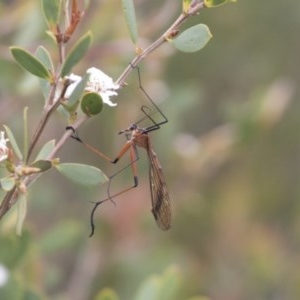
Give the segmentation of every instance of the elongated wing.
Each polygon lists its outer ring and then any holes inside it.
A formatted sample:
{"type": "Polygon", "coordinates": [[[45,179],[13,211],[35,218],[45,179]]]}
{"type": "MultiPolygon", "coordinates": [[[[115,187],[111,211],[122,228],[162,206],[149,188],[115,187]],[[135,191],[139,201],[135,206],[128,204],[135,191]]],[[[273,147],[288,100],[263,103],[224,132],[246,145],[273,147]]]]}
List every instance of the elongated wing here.
{"type": "Polygon", "coordinates": [[[169,195],[164,176],[162,170],[161,166],[154,151],[150,145],[148,152],[150,163],[150,169],[149,174],[152,205],[152,212],[158,226],[161,230],[166,230],[170,229],[171,225],[171,219],[172,215],[171,210],[171,203],[169,195]]]}

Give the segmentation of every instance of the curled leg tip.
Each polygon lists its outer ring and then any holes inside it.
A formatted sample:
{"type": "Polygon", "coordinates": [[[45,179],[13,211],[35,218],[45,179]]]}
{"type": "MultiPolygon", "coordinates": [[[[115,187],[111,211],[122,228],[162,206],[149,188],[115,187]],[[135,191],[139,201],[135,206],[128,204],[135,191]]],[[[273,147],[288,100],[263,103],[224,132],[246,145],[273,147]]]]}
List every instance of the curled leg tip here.
{"type": "Polygon", "coordinates": [[[94,228],[93,226],[90,234],[89,237],[92,237],[94,234],[94,228]]]}

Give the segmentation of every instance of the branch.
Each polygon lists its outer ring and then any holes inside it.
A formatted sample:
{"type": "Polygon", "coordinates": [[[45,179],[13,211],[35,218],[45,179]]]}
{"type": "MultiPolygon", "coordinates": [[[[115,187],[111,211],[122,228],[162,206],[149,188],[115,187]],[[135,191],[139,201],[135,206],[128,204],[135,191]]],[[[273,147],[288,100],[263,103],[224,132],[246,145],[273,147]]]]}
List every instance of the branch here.
{"type": "Polygon", "coordinates": [[[197,3],[190,9],[189,13],[181,13],[180,15],[172,25],[154,42],[147,48],[140,53],[138,53],[136,57],[132,60],[124,71],[116,81],[116,84],[123,86],[125,81],[128,76],[132,71],[138,64],[139,63],[151,53],[159,47],[165,42],[166,42],[168,38],[172,36],[174,32],[178,31],[181,25],[185,22],[186,22],[189,17],[193,16],[198,13],[200,9],[204,8],[204,4],[202,0],[197,3]]]}

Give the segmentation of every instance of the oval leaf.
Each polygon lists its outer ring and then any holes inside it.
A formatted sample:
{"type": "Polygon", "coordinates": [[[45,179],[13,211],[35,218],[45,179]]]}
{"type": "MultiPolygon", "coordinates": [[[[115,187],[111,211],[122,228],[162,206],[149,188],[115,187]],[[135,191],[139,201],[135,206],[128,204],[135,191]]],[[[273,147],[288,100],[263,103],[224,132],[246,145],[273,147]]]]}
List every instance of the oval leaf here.
{"type": "Polygon", "coordinates": [[[86,94],[85,94],[81,102],[81,108],[84,113],[89,116],[99,114],[102,110],[103,106],[103,102],[102,98],[99,94],[95,93],[88,93],[86,94]]]}
{"type": "Polygon", "coordinates": [[[28,107],[25,107],[23,110],[23,155],[26,159],[27,158],[28,150],[28,107]]]}
{"type": "Polygon", "coordinates": [[[175,299],[180,289],[180,283],[181,285],[180,278],[180,273],[179,269],[175,266],[170,266],[164,273],[162,276],[162,281],[161,285],[158,299],[170,300],[175,299]]]}
{"type": "Polygon", "coordinates": [[[211,38],[212,36],[207,26],[203,24],[199,24],[190,28],[183,32],[177,37],[174,39],[168,39],[168,43],[169,42],[177,49],[183,52],[195,52],[201,50],[207,43],[211,38]]]}
{"type": "Polygon", "coordinates": [[[138,37],[138,33],[137,28],[135,11],[134,7],[133,0],[122,0],[123,9],[125,16],[127,24],[128,29],[130,34],[131,39],[134,44],[136,43],[138,37]]]}
{"type": "Polygon", "coordinates": [[[18,211],[16,227],[16,234],[20,236],[22,235],[22,230],[24,221],[26,216],[27,210],[27,203],[26,194],[19,194],[18,201],[18,211]]]}
{"type": "Polygon", "coordinates": [[[5,125],[3,125],[4,128],[8,137],[10,143],[16,156],[17,156],[19,160],[22,160],[23,158],[23,156],[17,143],[11,130],[5,125]]]}
{"type": "Polygon", "coordinates": [[[51,153],[55,146],[55,141],[54,139],[49,141],[40,149],[40,150],[38,154],[35,159],[35,161],[42,160],[46,159],[50,153],[51,153]]]}
{"type": "Polygon", "coordinates": [[[135,300],[156,300],[161,299],[163,298],[159,298],[159,295],[161,287],[162,281],[160,277],[156,276],[151,276],[145,280],[142,284],[138,290],[137,294],[134,299],[135,300]]]}
{"type": "Polygon", "coordinates": [[[87,186],[95,186],[107,182],[108,180],[107,176],[99,169],[93,166],[83,164],[73,163],[63,163],[55,165],[55,166],[60,173],[69,179],[79,184],[87,186]]]}
{"type": "Polygon", "coordinates": [[[5,177],[0,179],[0,185],[1,189],[7,192],[13,189],[15,185],[15,178],[12,176],[8,176],[10,177],[5,177]]]}
{"type": "Polygon", "coordinates": [[[40,78],[39,79],[39,84],[42,91],[45,102],[48,100],[51,88],[51,86],[48,80],[47,80],[40,78]]]}
{"type": "Polygon", "coordinates": [[[70,73],[72,68],[80,61],[87,51],[92,41],[92,36],[91,32],[88,32],[80,38],[77,42],[73,48],[69,53],[63,65],[63,67],[61,73],[61,77],[63,77],[70,73]]]}
{"type": "Polygon", "coordinates": [[[50,54],[47,50],[47,49],[42,46],[37,47],[36,56],[47,68],[47,69],[52,71],[53,73],[54,71],[54,67],[50,54]]]}
{"type": "Polygon", "coordinates": [[[42,0],[42,6],[45,17],[50,28],[53,28],[58,22],[58,21],[60,14],[60,6],[61,0],[50,0],[52,1],[46,0],[42,0]]]}
{"type": "Polygon", "coordinates": [[[52,166],[52,162],[48,160],[39,160],[30,165],[30,167],[35,168],[41,169],[40,170],[40,172],[43,172],[51,168],[52,166]]]}
{"type": "Polygon", "coordinates": [[[44,64],[39,60],[27,51],[22,48],[18,47],[10,47],[11,52],[15,60],[24,68],[29,72],[34,75],[41,78],[47,79],[49,80],[51,76],[50,73],[44,64]]]}
{"type": "Polygon", "coordinates": [[[90,74],[85,74],[81,79],[80,81],[76,86],[72,92],[68,100],[68,105],[72,106],[73,105],[79,100],[80,100],[82,96],[88,81],[90,76],[90,74]]]}
{"type": "Polygon", "coordinates": [[[238,0],[204,0],[204,2],[205,6],[210,8],[211,7],[219,6],[220,5],[231,2],[235,2],[238,0]]]}

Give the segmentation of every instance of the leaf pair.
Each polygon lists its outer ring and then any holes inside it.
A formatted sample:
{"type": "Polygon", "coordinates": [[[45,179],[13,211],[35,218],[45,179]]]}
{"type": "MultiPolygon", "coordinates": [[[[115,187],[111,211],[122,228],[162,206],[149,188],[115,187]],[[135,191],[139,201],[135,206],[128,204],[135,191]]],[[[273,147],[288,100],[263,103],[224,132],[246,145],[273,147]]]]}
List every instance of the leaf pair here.
{"type": "MultiPolygon", "coordinates": [[[[199,24],[188,29],[182,33],[177,37],[173,39],[173,38],[168,37],[167,40],[169,42],[178,50],[184,52],[194,52],[198,51],[203,48],[212,36],[207,26],[203,24],[199,24]]],[[[138,38],[138,34],[136,18],[133,0],[122,0],[122,3],[125,16],[129,32],[133,43],[136,44],[138,38]]]]}
{"type": "Polygon", "coordinates": [[[50,29],[55,28],[55,27],[58,23],[60,17],[61,11],[61,0],[50,0],[52,1],[46,0],[42,0],[42,6],[45,17],[47,22],[50,29]]]}
{"type": "MultiPolygon", "coordinates": [[[[45,79],[50,82],[53,80],[54,75],[53,64],[49,53],[44,47],[39,47],[36,56],[33,55],[26,50],[20,47],[12,46],[14,47],[10,47],[11,52],[15,60],[24,68],[29,72],[37,77],[45,79]]],[[[61,74],[61,78],[69,74],[74,66],[80,61],[87,51],[91,44],[92,40],[92,36],[91,32],[88,32],[80,38],[69,53],[62,67],[61,74]]]]}
{"type": "MultiPolygon", "coordinates": [[[[167,37],[167,41],[171,43],[177,50],[184,52],[195,52],[201,50],[208,42],[212,36],[207,26],[203,24],[199,24],[190,28],[183,32],[176,38],[167,37]]],[[[136,44],[138,37],[138,32],[137,27],[136,16],[134,7],[133,0],[122,0],[123,9],[131,39],[134,44],[136,44]]],[[[213,7],[230,2],[233,2],[237,0],[204,0],[205,7],[213,7]]],[[[191,5],[198,1],[195,0],[183,0],[183,12],[187,14],[190,9],[191,5]]]]}

